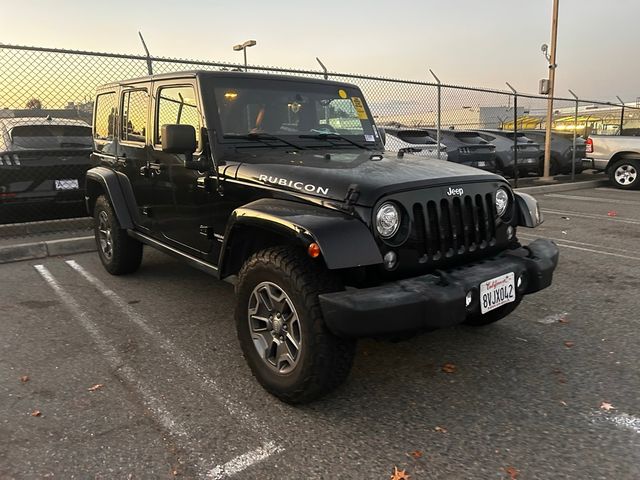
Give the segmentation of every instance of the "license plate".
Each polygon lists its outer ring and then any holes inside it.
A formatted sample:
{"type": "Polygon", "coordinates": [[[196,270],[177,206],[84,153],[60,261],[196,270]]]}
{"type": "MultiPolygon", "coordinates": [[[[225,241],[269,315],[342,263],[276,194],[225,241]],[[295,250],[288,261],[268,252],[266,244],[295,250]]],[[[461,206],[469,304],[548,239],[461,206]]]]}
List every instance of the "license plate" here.
{"type": "Polygon", "coordinates": [[[60,180],[55,180],[55,189],[58,190],[75,190],[79,189],[79,181],[76,179],[58,179],[60,180]]]}
{"type": "Polygon", "coordinates": [[[486,162],[484,161],[478,161],[477,164],[478,167],[484,167],[486,166],[486,162]]]}
{"type": "Polygon", "coordinates": [[[480,284],[480,299],[481,313],[484,314],[499,307],[512,302],[516,301],[515,288],[514,272],[512,272],[484,282],[480,284]]]}

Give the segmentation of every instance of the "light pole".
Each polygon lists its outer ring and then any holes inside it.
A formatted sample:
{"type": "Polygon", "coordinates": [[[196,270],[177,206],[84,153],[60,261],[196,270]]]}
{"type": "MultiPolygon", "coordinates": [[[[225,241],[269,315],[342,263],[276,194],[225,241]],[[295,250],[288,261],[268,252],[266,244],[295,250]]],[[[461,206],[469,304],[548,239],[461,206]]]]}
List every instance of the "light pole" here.
{"type": "Polygon", "coordinates": [[[244,62],[245,68],[247,65],[247,56],[246,49],[250,47],[254,46],[258,43],[254,40],[249,40],[245,42],[244,43],[233,46],[233,50],[236,51],[243,51],[244,55],[244,62]]]}
{"type": "Polygon", "coordinates": [[[555,78],[555,72],[557,67],[556,62],[557,35],[558,21],[559,0],[553,0],[552,30],[550,55],[549,60],[549,86],[546,124],[545,147],[544,161],[543,180],[550,180],[551,140],[551,131],[553,116],[553,102],[555,78]]]}

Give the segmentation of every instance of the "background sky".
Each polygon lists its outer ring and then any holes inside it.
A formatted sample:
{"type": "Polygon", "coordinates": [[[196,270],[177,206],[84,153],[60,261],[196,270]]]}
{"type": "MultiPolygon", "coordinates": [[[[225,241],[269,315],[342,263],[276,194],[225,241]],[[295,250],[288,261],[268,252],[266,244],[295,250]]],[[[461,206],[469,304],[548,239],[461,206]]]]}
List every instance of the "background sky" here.
{"type": "MultiPolygon", "coordinates": [[[[317,69],[316,56],[320,57],[330,70],[403,78],[431,80],[427,69],[432,68],[444,83],[505,88],[505,80],[521,91],[537,93],[539,79],[547,76],[547,64],[540,50],[541,43],[550,43],[552,0],[463,0],[381,1],[353,2],[330,0],[310,2],[287,0],[257,1],[182,0],[166,2],[145,0],[113,0],[106,2],[59,0],[0,0],[0,11],[4,12],[0,38],[1,43],[65,48],[122,53],[144,53],[136,32],[141,29],[152,55],[236,62],[242,62],[242,53],[232,51],[232,45],[254,38],[259,44],[247,50],[250,64],[317,69]]],[[[612,100],[618,94],[626,101],[635,101],[640,95],[640,63],[638,58],[640,5],[639,0],[560,0],[556,95],[568,96],[568,87],[584,98],[612,100]]]]}

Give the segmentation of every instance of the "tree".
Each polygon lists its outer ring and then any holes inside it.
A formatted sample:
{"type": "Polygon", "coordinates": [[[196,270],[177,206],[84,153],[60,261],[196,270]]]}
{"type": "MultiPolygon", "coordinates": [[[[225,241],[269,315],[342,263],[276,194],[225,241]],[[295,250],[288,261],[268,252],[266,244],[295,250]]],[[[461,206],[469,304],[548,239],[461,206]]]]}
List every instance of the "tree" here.
{"type": "Polygon", "coordinates": [[[26,102],[26,108],[29,109],[34,109],[38,110],[42,109],[42,104],[40,100],[36,98],[32,98],[26,102]]]}

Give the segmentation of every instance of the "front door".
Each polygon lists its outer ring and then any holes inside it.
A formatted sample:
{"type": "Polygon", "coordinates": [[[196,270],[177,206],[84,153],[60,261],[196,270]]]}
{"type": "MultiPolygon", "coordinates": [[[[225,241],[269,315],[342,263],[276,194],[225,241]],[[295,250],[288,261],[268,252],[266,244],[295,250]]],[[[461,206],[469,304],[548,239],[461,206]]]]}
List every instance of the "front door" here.
{"type": "Polygon", "coordinates": [[[188,124],[195,128],[198,147],[193,157],[196,161],[203,153],[203,141],[201,137],[203,121],[195,83],[187,81],[184,85],[167,84],[162,82],[154,84],[155,110],[153,141],[153,146],[150,150],[150,165],[154,173],[152,214],[154,221],[154,230],[161,240],[173,244],[194,255],[204,258],[211,253],[216,240],[208,234],[206,227],[211,225],[217,196],[197,187],[197,179],[203,174],[184,168],[185,156],[181,154],[172,154],[163,152],[161,146],[161,126],[168,124],[188,124]]]}

